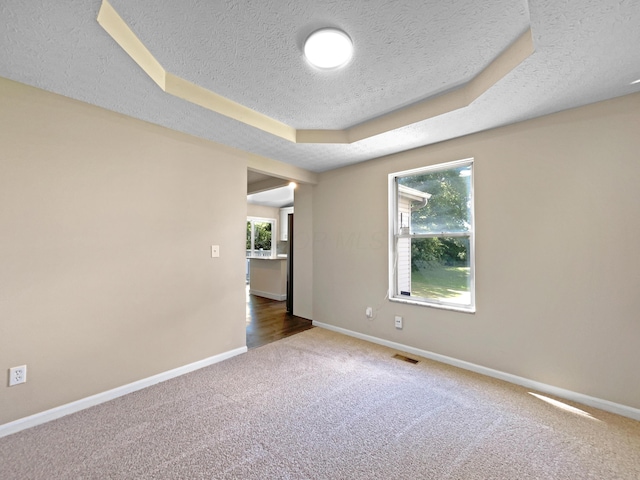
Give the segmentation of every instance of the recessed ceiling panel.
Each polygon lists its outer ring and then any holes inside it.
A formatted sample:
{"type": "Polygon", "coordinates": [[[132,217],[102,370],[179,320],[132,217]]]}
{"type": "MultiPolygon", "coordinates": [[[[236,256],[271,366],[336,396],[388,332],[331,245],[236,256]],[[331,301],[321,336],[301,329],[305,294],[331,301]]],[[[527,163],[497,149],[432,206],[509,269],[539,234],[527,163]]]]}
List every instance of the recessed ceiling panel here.
{"type": "Polygon", "coordinates": [[[360,2],[263,1],[241,0],[221,2],[186,1],[174,2],[110,0],[112,5],[165,69],[173,74],[298,129],[343,129],[463,84],[475,76],[524,32],[530,24],[526,1],[500,0],[481,2],[474,0],[458,0],[454,2],[405,0],[390,2],[383,0],[360,2]],[[352,61],[343,69],[328,72],[314,68],[305,61],[302,50],[304,39],[319,27],[339,27],[353,39],[355,51],[352,61]]]}

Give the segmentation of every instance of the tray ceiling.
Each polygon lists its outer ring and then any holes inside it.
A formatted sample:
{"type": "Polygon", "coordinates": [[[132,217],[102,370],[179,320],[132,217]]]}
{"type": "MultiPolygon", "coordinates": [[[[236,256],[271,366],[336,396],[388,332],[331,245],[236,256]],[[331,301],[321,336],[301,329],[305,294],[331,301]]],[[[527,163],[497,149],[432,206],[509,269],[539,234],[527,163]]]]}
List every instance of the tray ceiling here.
{"type": "Polygon", "coordinates": [[[625,94],[640,91],[640,84],[631,85],[640,75],[640,2],[617,0],[452,1],[377,1],[357,2],[310,1],[206,1],[110,0],[112,9],[155,60],[172,76],[292,129],[293,137],[288,139],[214,109],[210,105],[160,87],[97,21],[102,2],[98,0],[2,2],[0,13],[4,20],[0,37],[0,75],[163,126],[318,172],[625,94]],[[302,43],[311,32],[324,26],[339,27],[352,36],[356,56],[344,69],[326,72],[312,68],[302,57],[302,43]],[[494,68],[523,35],[529,38],[530,51],[514,56],[508,68],[494,68]],[[364,132],[367,136],[305,136],[300,131],[364,132]],[[454,103],[463,96],[468,102],[454,103]]]}

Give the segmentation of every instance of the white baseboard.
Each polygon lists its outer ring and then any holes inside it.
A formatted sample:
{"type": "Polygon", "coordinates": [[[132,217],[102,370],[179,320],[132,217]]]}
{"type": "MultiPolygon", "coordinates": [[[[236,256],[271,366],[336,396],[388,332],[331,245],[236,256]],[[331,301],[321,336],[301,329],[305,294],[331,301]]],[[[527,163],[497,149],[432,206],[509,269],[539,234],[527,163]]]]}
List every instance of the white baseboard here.
{"type": "Polygon", "coordinates": [[[63,405],[4,424],[0,426],[0,438],[34,426],[42,424],[122,396],[199,369],[247,352],[247,346],[232,350],[174,369],[125,385],[63,405]]]}
{"type": "Polygon", "coordinates": [[[353,331],[321,322],[313,321],[312,325],[340,333],[394,349],[409,353],[450,365],[522,386],[529,389],[548,394],[637,420],[640,420],[640,409],[635,408],[553,386],[497,370],[435,353],[353,331]]]}
{"type": "Polygon", "coordinates": [[[286,294],[279,294],[275,293],[267,292],[251,289],[249,293],[258,296],[268,298],[273,300],[282,301],[286,300],[286,294]]]}

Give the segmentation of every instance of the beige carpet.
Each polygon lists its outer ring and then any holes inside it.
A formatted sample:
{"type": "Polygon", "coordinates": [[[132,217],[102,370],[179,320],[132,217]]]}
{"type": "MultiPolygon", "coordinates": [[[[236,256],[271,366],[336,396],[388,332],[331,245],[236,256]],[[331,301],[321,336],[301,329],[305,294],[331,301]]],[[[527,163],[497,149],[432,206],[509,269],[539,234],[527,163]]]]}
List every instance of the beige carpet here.
{"type": "Polygon", "coordinates": [[[640,422],[575,404],[583,413],[561,409],[530,394],[525,389],[423,359],[416,365],[392,358],[392,350],[321,329],[315,328],[212,366],[0,440],[0,478],[7,479],[397,479],[640,479],[640,422]]]}

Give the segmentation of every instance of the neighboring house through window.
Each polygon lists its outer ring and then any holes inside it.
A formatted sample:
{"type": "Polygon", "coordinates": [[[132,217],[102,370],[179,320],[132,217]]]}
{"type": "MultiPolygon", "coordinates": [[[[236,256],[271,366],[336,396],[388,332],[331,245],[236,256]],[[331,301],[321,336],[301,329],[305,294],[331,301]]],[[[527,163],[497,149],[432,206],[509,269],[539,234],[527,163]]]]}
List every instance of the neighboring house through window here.
{"type": "Polygon", "coordinates": [[[396,173],[389,175],[390,221],[390,300],[441,307],[471,312],[475,311],[473,193],[473,160],[469,159],[396,173]]]}

